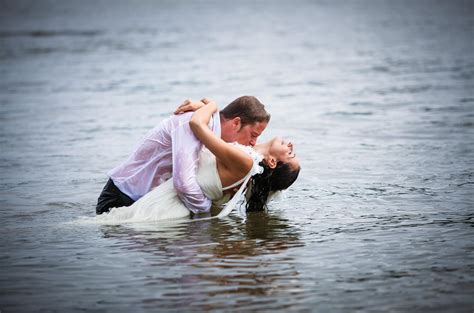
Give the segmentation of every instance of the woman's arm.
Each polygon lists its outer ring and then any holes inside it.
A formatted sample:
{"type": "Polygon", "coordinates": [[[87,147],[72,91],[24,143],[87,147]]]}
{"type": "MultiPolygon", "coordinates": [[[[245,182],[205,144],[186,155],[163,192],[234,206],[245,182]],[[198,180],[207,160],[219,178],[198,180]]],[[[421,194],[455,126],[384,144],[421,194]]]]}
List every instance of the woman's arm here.
{"type": "Polygon", "coordinates": [[[193,115],[189,123],[191,129],[196,136],[216,157],[220,162],[222,164],[229,169],[245,174],[251,169],[253,162],[250,156],[238,148],[227,143],[217,136],[209,129],[208,124],[212,115],[217,111],[217,104],[213,100],[208,100],[205,106],[196,111],[193,115]]]}
{"type": "Polygon", "coordinates": [[[209,99],[205,98],[200,101],[194,101],[191,99],[187,99],[175,110],[174,114],[180,114],[191,111],[193,112],[206,105],[205,104],[203,101],[207,101],[209,99]]]}

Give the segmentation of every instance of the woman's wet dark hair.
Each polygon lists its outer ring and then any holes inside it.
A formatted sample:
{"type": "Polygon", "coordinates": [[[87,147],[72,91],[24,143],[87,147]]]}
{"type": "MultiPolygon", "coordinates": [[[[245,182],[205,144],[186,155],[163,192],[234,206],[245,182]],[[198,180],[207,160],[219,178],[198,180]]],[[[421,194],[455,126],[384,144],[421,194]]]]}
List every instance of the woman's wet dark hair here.
{"type": "Polygon", "coordinates": [[[291,186],[296,180],[300,171],[300,166],[296,169],[292,169],[288,163],[278,162],[276,167],[272,169],[263,161],[259,163],[264,169],[263,173],[261,174],[254,175],[251,180],[250,195],[247,200],[246,209],[247,212],[261,211],[265,210],[267,201],[270,193],[271,192],[284,190],[291,186]]]}

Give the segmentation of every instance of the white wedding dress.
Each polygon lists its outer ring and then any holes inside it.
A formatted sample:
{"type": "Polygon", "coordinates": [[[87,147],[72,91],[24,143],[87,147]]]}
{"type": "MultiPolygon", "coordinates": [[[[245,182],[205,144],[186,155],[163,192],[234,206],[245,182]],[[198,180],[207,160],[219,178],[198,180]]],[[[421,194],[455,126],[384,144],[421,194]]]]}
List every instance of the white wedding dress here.
{"type": "MultiPolygon", "coordinates": [[[[174,188],[172,178],[168,180],[155,188],[130,206],[126,207],[112,208],[110,212],[96,216],[97,220],[109,223],[140,222],[173,219],[181,218],[189,216],[190,212],[184,205],[179,198],[174,188]]],[[[253,160],[253,167],[243,179],[230,186],[223,188],[221,182],[217,169],[215,156],[205,147],[201,150],[199,162],[196,177],[197,181],[205,195],[212,200],[214,205],[225,206],[218,216],[221,217],[229,214],[242,196],[244,188],[250,177],[264,170],[259,164],[263,157],[250,147],[232,143],[250,155],[253,160]],[[223,192],[228,189],[234,188],[240,185],[241,186],[231,199],[228,195],[223,192]]]]}

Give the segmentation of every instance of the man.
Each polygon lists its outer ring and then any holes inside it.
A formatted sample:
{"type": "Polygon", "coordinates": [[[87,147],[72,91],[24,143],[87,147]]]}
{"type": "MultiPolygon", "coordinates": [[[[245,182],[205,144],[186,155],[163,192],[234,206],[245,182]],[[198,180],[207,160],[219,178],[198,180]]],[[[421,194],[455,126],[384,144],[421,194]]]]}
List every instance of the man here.
{"type": "MultiPolygon", "coordinates": [[[[193,113],[187,111],[193,111],[204,105],[208,104],[211,100],[205,98],[198,102],[187,100],[175,111],[176,115],[170,117],[151,130],[125,162],[108,172],[109,179],[99,197],[96,209],[97,215],[107,212],[114,207],[129,206],[154,188],[172,177],[174,186],[180,199],[191,212],[196,213],[208,212],[212,202],[203,194],[195,178],[195,173],[199,158],[199,152],[202,145],[192,132],[189,126],[189,121],[193,113]]],[[[263,104],[256,98],[252,96],[242,96],[235,100],[214,116],[210,122],[209,127],[226,142],[237,142],[244,145],[254,146],[257,139],[265,129],[270,119],[270,115],[266,112],[263,104]]]]}

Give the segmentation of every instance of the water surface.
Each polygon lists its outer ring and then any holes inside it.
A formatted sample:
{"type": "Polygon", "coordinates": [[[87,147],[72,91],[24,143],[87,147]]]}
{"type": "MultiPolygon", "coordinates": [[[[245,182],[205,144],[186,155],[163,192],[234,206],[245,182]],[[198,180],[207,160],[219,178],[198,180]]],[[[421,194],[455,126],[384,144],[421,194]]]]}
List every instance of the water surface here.
{"type": "Polygon", "coordinates": [[[473,186],[474,182],[474,40],[474,13],[472,1],[238,1],[1,1],[0,6],[0,196],[0,311],[5,312],[108,312],[141,312],[194,310],[198,311],[431,312],[473,312],[474,304],[473,186]],[[268,212],[249,214],[244,222],[237,214],[223,220],[195,222],[177,221],[151,224],[99,225],[81,223],[81,218],[94,216],[95,201],[106,180],[105,173],[128,156],[142,136],[171,113],[184,98],[213,97],[222,107],[244,93],[257,96],[272,114],[272,121],[261,141],[280,134],[293,140],[302,163],[302,174],[283,199],[271,204],[268,212]]]}

